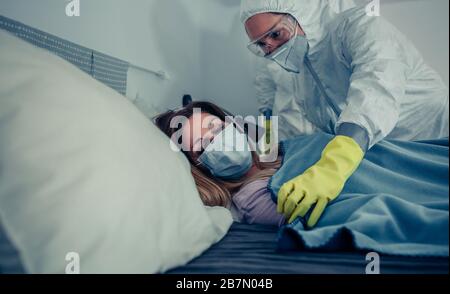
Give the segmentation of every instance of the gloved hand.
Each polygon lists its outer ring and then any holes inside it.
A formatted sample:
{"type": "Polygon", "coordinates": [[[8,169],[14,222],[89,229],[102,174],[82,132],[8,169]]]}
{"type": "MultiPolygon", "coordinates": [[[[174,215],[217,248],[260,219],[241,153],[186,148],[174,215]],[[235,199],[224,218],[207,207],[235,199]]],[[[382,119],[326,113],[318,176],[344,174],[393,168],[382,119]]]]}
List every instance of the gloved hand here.
{"type": "Polygon", "coordinates": [[[303,174],[284,184],[281,188],[278,194],[278,212],[284,214],[291,224],[298,217],[304,217],[310,210],[315,203],[315,207],[310,216],[307,225],[310,228],[314,227],[319,220],[329,202],[337,198],[342,191],[347,180],[356,170],[364,157],[364,153],[359,145],[352,138],[344,136],[336,136],[326,147],[323,151],[321,159],[303,174]]]}
{"type": "Polygon", "coordinates": [[[265,136],[262,147],[261,153],[264,154],[270,154],[271,150],[271,145],[270,147],[271,139],[271,131],[272,123],[271,119],[266,117],[264,123],[265,132],[265,136]]]}
{"type": "Polygon", "coordinates": [[[271,121],[270,119],[266,119],[265,121],[266,137],[266,143],[269,142],[270,142],[271,136],[271,121]]]}

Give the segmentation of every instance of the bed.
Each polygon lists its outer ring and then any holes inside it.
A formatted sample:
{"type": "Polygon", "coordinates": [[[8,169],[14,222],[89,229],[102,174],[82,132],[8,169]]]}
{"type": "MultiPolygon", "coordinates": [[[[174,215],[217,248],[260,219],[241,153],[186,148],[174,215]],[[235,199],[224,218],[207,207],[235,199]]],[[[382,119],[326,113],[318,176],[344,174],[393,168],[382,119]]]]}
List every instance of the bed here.
{"type": "MultiPolygon", "coordinates": [[[[295,252],[283,253],[277,252],[276,243],[278,227],[234,223],[225,238],[202,255],[185,266],[172,270],[169,274],[310,274],[365,274],[367,264],[365,252],[295,252]]],[[[449,258],[416,258],[384,255],[380,257],[380,274],[448,274],[449,268],[449,258]]]]}
{"type": "MultiPolygon", "coordinates": [[[[279,253],[276,248],[277,227],[234,223],[226,237],[203,254],[186,265],[167,272],[169,274],[305,274],[364,274],[367,265],[366,254],[362,252],[301,252],[279,253]]],[[[414,258],[390,256],[381,256],[380,269],[381,274],[449,274],[449,258],[414,258]]],[[[16,251],[1,240],[2,245],[0,251],[0,256],[4,257],[0,273],[18,274],[25,273],[19,262],[19,258],[16,251]]],[[[0,233],[0,239],[4,238],[0,233]]]]}
{"type": "MultiPolygon", "coordinates": [[[[282,253],[277,251],[277,240],[278,228],[270,226],[250,225],[234,223],[224,238],[201,255],[184,266],[170,270],[168,274],[364,274],[368,263],[365,252],[316,252],[306,251],[286,252],[282,253]]],[[[39,47],[49,50],[72,63],[93,77],[122,94],[126,94],[126,75],[129,64],[121,60],[58,38],[10,19],[0,16],[0,27],[39,47]]],[[[412,258],[396,256],[381,256],[381,273],[388,274],[448,274],[449,258],[412,258]]],[[[19,259],[16,252],[5,239],[0,225],[0,273],[20,273],[24,270],[18,265],[19,259]]]]}

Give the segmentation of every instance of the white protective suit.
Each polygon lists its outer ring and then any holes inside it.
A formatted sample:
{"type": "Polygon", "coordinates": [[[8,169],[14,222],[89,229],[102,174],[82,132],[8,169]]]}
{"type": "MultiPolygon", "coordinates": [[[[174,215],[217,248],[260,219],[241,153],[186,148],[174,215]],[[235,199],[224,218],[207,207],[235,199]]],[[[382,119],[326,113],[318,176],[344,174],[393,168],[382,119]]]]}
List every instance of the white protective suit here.
{"type": "Polygon", "coordinates": [[[287,13],[295,17],[306,34],[310,47],[308,58],[321,84],[317,83],[312,72],[305,67],[300,74],[289,73],[273,62],[265,61],[256,78],[257,96],[260,103],[260,112],[271,108],[274,115],[279,117],[279,135],[282,140],[301,134],[308,134],[320,129],[327,132],[336,134],[341,125],[353,124],[366,131],[370,148],[384,138],[415,140],[448,137],[449,106],[448,89],[438,74],[425,63],[421,55],[411,42],[391,24],[381,17],[368,16],[364,7],[355,7],[340,13],[329,4],[329,0],[242,0],[241,19],[244,24],[253,15],[266,12],[287,13]],[[331,107],[329,101],[338,109],[338,113],[331,107]]]}

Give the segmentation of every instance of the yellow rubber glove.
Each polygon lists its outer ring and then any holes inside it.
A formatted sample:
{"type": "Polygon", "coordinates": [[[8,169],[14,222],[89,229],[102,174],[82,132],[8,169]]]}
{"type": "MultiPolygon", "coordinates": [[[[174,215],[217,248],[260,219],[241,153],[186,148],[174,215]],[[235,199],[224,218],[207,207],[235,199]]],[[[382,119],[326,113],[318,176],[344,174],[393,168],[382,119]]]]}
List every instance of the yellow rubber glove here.
{"type": "Polygon", "coordinates": [[[271,134],[271,121],[270,119],[266,119],[265,122],[266,136],[266,140],[265,144],[266,143],[270,142],[271,134]]]}
{"type": "Polygon", "coordinates": [[[329,202],[337,198],[342,191],[347,180],[353,174],[360,164],[364,156],[364,152],[358,144],[352,138],[344,136],[336,136],[326,147],[323,151],[321,159],[313,166],[296,178],[284,184],[281,188],[278,195],[278,212],[285,215],[291,224],[298,217],[304,217],[310,211],[311,207],[315,204],[314,208],[307,223],[307,227],[311,228],[315,226],[319,220],[329,202]]]}

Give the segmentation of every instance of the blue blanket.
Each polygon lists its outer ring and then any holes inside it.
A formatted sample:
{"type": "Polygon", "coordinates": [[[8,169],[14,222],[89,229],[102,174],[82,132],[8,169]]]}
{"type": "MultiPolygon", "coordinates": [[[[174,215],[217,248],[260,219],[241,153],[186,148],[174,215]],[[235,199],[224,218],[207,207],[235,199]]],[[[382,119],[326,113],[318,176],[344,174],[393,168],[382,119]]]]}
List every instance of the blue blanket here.
{"type": "MultiPolygon", "coordinates": [[[[383,141],[371,149],[358,169],[349,180],[340,196],[328,206],[316,228],[308,231],[305,227],[305,219],[298,219],[293,224],[280,228],[278,246],[280,250],[302,250],[306,249],[331,251],[344,250],[355,250],[374,251],[384,254],[418,256],[449,256],[449,148],[448,139],[443,140],[416,142],[392,141],[383,141]]],[[[269,188],[275,201],[280,187],[287,181],[299,175],[320,159],[322,150],[332,138],[331,135],[320,133],[315,135],[299,137],[282,143],[282,151],[284,155],[283,166],[270,181],[269,188]]]]}

